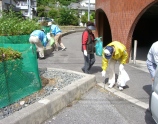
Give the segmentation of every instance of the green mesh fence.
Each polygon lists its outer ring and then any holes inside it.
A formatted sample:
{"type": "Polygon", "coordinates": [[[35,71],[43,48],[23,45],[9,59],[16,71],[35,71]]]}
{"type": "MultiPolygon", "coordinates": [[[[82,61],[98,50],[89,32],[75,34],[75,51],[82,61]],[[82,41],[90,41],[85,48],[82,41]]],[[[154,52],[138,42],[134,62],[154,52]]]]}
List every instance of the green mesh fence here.
{"type": "Polygon", "coordinates": [[[29,44],[0,44],[0,47],[7,48],[11,48],[18,51],[22,53],[22,59],[12,60],[8,61],[4,61],[0,62],[0,104],[0,108],[4,107],[17,101],[24,97],[29,95],[41,89],[41,81],[39,75],[37,59],[36,53],[36,49],[35,45],[29,44]]]}
{"type": "Polygon", "coordinates": [[[43,31],[44,29],[45,34],[50,33],[51,29],[51,27],[49,26],[42,26],[43,31]]]}
{"type": "Polygon", "coordinates": [[[24,44],[29,43],[29,36],[31,35],[18,35],[16,36],[0,36],[0,43],[6,43],[19,44],[24,44]]]}

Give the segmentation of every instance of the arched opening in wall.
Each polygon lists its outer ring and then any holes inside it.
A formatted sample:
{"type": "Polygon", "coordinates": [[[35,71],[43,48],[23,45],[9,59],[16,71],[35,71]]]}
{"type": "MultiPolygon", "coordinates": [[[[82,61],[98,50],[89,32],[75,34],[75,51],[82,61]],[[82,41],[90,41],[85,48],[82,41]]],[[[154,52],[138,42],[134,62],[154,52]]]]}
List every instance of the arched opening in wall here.
{"type": "MultiPolygon", "coordinates": [[[[137,40],[137,51],[136,60],[146,61],[147,57],[147,54],[153,42],[158,41],[158,2],[156,3],[155,3],[148,8],[143,14],[137,23],[134,30],[132,40],[132,50],[133,52],[134,50],[134,40],[137,40]]],[[[132,51],[131,60],[132,59],[133,53],[132,51]]]]}
{"type": "Polygon", "coordinates": [[[106,15],[103,10],[99,9],[97,10],[96,11],[96,24],[98,33],[98,37],[102,37],[103,45],[104,46],[105,46],[112,41],[111,30],[108,19],[106,15]]]}

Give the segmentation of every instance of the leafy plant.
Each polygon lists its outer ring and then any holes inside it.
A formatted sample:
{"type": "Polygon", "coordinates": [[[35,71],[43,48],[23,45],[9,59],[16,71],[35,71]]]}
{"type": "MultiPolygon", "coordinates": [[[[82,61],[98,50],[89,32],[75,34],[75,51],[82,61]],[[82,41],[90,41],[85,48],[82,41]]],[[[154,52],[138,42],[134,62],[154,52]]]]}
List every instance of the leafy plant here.
{"type": "Polygon", "coordinates": [[[47,17],[47,12],[45,10],[45,6],[41,5],[37,8],[38,14],[38,16],[41,17],[47,17]]]}
{"type": "Polygon", "coordinates": [[[0,35],[3,36],[21,35],[25,35],[30,34],[33,30],[38,29],[40,29],[40,26],[36,21],[28,19],[25,19],[21,16],[22,15],[16,12],[11,11],[13,10],[9,10],[9,12],[2,12],[2,17],[0,19],[0,35]]]}
{"type": "Polygon", "coordinates": [[[78,23],[79,21],[77,16],[74,16],[77,14],[75,12],[67,8],[60,8],[59,12],[60,16],[59,21],[58,19],[58,24],[61,25],[78,25],[78,23]]]}
{"type": "Polygon", "coordinates": [[[88,16],[87,18],[86,14],[85,14],[81,16],[81,21],[84,25],[88,20],[88,16]]]}
{"type": "MultiPolygon", "coordinates": [[[[84,25],[88,20],[88,12],[85,12],[85,14],[81,16],[81,21],[84,25]]],[[[92,21],[93,22],[95,18],[95,13],[93,12],[91,13],[90,14],[90,21],[92,21]]]]}
{"type": "Polygon", "coordinates": [[[55,0],[37,0],[37,5],[39,6],[40,5],[44,5],[45,6],[49,4],[47,3],[52,4],[56,4],[58,2],[62,5],[67,6],[71,3],[74,2],[79,2],[79,0],[57,0],[59,1],[55,0]]]}
{"type": "Polygon", "coordinates": [[[53,8],[51,8],[51,9],[48,13],[48,17],[53,18],[53,19],[57,18],[59,14],[58,15],[58,10],[53,8]]]}
{"type": "Polygon", "coordinates": [[[18,59],[22,59],[22,53],[21,53],[18,51],[14,50],[11,48],[6,48],[0,47],[0,62],[5,61],[18,59]]]}

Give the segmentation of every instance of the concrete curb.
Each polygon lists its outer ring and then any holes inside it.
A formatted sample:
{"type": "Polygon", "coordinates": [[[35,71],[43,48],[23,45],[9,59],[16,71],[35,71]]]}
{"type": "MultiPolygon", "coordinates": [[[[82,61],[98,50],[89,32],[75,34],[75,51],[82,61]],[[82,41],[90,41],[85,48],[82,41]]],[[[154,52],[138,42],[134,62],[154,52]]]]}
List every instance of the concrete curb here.
{"type": "Polygon", "coordinates": [[[90,89],[96,85],[96,79],[95,75],[90,75],[78,72],[68,70],[51,68],[47,68],[47,70],[60,70],[66,72],[75,73],[81,75],[82,75],[86,76],[76,81],[60,90],[55,92],[48,96],[36,102],[21,110],[16,112],[9,116],[1,120],[0,119],[0,124],[39,124],[43,122],[51,117],[58,112],[64,108],[68,105],[75,100],[80,99],[80,97],[90,89]]]}
{"type": "Polygon", "coordinates": [[[74,30],[64,33],[62,33],[62,37],[69,34],[77,32],[74,30]]]}
{"type": "Polygon", "coordinates": [[[97,83],[97,85],[98,85],[104,88],[104,89],[117,96],[130,102],[145,109],[146,109],[150,106],[149,105],[143,102],[128,95],[127,95],[120,91],[113,88],[108,88],[108,85],[101,83],[97,83]]]}
{"type": "Polygon", "coordinates": [[[69,34],[77,32],[82,32],[86,29],[79,29],[77,30],[71,30],[68,32],[62,34],[62,37],[69,34]]]}

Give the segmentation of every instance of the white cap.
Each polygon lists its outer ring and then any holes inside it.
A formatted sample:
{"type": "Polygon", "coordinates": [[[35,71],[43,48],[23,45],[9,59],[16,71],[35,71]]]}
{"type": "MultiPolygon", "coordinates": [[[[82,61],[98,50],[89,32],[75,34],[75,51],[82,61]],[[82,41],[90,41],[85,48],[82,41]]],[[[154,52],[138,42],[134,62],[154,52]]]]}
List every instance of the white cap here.
{"type": "Polygon", "coordinates": [[[104,55],[106,59],[110,59],[114,51],[113,47],[111,46],[106,46],[104,50],[104,55]]]}
{"type": "Polygon", "coordinates": [[[51,26],[52,24],[52,22],[48,22],[48,26],[51,26]]]}
{"type": "Polygon", "coordinates": [[[112,55],[111,54],[109,50],[108,49],[104,49],[104,53],[108,56],[112,55]]]}

